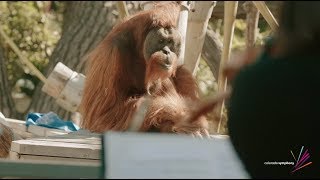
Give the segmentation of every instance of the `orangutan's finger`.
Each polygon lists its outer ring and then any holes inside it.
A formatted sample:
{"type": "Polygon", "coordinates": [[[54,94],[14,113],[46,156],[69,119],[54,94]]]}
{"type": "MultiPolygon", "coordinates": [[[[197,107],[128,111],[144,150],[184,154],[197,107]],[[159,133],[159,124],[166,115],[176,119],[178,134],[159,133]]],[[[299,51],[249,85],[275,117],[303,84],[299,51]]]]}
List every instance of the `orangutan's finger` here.
{"type": "Polygon", "coordinates": [[[199,138],[203,139],[203,138],[200,132],[198,131],[197,131],[193,133],[195,136],[195,137],[199,137],[199,138]]]}
{"type": "Polygon", "coordinates": [[[202,129],[201,132],[203,135],[205,137],[210,139],[211,137],[209,133],[206,129],[202,129]]]}

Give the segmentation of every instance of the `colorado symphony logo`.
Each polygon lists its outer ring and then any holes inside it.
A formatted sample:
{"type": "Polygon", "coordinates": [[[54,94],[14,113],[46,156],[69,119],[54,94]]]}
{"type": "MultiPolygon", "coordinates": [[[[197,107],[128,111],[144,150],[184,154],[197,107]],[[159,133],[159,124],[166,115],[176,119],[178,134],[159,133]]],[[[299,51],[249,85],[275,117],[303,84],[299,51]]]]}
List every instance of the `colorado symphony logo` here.
{"type": "Polygon", "coordinates": [[[304,148],[304,146],[302,146],[298,157],[297,159],[296,157],[292,151],[291,149],[290,151],[295,161],[295,163],[293,162],[287,162],[289,161],[283,162],[279,162],[275,161],[269,162],[271,161],[264,162],[265,165],[292,165],[293,167],[291,171],[291,173],[293,173],[303,168],[312,164],[312,162],[307,161],[310,159],[310,155],[308,151],[308,149],[304,149],[306,150],[303,152],[304,148]]]}

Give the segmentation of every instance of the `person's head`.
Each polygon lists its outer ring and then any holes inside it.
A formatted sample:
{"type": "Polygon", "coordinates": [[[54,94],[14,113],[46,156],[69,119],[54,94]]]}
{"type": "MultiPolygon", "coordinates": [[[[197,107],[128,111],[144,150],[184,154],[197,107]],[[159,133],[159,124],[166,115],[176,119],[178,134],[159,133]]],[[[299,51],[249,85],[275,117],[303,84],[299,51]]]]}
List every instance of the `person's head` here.
{"type": "Polygon", "coordinates": [[[319,52],[320,48],[319,44],[320,40],[320,1],[285,1],[282,5],[280,18],[279,21],[279,27],[277,35],[277,39],[280,46],[280,55],[297,54],[313,54],[319,52]]]}

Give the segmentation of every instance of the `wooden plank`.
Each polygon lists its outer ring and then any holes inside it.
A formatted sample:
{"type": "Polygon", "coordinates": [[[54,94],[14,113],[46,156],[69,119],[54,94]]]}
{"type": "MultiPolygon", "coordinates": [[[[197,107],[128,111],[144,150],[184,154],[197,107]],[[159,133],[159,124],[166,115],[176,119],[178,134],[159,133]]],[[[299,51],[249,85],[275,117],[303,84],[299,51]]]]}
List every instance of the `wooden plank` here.
{"type": "Polygon", "coordinates": [[[94,179],[101,178],[101,169],[100,165],[94,164],[88,164],[81,162],[64,162],[62,165],[61,162],[50,161],[30,160],[0,160],[0,177],[9,177],[7,176],[16,177],[31,177],[36,178],[34,177],[49,178],[92,178],[94,179]]]}
{"type": "Polygon", "coordinates": [[[43,127],[41,126],[31,125],[28,127],[26,127],[25,121],[24,121],[13,119],[6,118],[7,121],[9,125],[13,130],[13,131],[22,136],[26,138],[28,138],[36,136],[42,136],[47,137],[45,136],[50,136],[66,134],[68,133],[63,130],[56,129],[43,127]]]}
{"type": "Polygon", "coordinates": [[[101,138],[92,137],[81,139],[83,138],[73,137],[48,137],[46,138],[34,138],[31,140],[38,141],[55,142],[71,143],[82,144],[88,144],[97,145],[101,145],[101,138]]]}
{"type": "Polygon", "coordinates": [[[9,127],[13,131],[14,135],[14,140],[16,140],[24,138],[29,138],[34,137],[36,136],[32,134],[27,132],[27,129],[25,125],[25,122],[23,121],[7,118],[3,117],[0,117],[1,123],[2,123],[9,127]]]}
{"type": "Polygon", "coordinates": [[[62,164],[65,162],[72,162],[76,163],[79,162],[89,164],[95,165],[99,165],[100,164],[100,160],[92,159],[87,159],[69,158],[61,157],[43,156],[39,156],[29,155],[19,154],[19,159],[22,160],[48,160],[54,162],[58,162],[62,164]]]}
{"type": "Polygon", "coordinates": [[[18,129],[22,131],[25,131],[26,133],[27,129],[25,123],[25,121],[19,120],[14,119],[6,118],[6,120],[11,128],[18,129]]]}
{"type": "Polygon", "coordinates": [[[9,152],[9,157],[8,155],[7,159],[14,160],[19,160],[20,158],[20,154],[16,152],[12,151],[9,152]]]}
{"type": "Polygon", "coordinates": [[[59,95],[68,81],[71,77],[73,73],[73,71],[63,64],[64,63],[58,62],[49,76],[47,80],[47,81],[42,88],[42,91],[46,93],[56,99],[59,95]]]}
{"type": "MultiPolygon", "coordinates": [[[[38,137],[34,134],[30,133],[29,132],[18,129],[12,128],[12,131],[16,134],[20,136],[22,136],[20,137],[25,139],[28,138],[38,137]]],[[[19,139],[14,139],[17,140],[19,139]]]]}
{"type": "Polygon", "coordinates": [[[102,134],[98,133],[93,133],[88,130],[82,129],[77,130],[79,131],[72,132],[68,134],[68,136],[71,135],[81,135],[93,137],[101,137],[102,134]]]}
{"type": "Polygon", "coordinates": [[[58,135],[60,135],[69,134],[66,131],[57,129],[48,128],[40,126],[34,125],[30,125],[27,130],[29,132],[36,135],[43,137],[58,135]]]}
{"type": "MultiPolygon", "coordinates": [[[[101,138],[102,136],[102,134],[94,133],[90,133],[90,132],[86,130],[80,129],[80,130],[73,132],[67,133],[69,134],[60,135],[50,136],[51,139],[52,138],[66,138],[79,139],[96,138],[101,138]]],[[[45,137],[48,138],[49,138],[49,137],[45,137]]]]}
{"type": "Polygon", "coordinates": [[[47,81],[42,88],[42,91],[46,93],[56,99],[56,103],[65,109],[72,112],[76,112],[78,108],[81,101],[83,90],[85,78],[85,76],[72,70],[59,61],[49,76],[47,81]]]}
{"type": "Polygon", "coordinates": [[[23,136],[24,137],[28,137],[26,138],[37,136],[45,136],[43,137],[49,136],[60,135],[64,134],[68,134],[66,131],[62,130],[44,127],[35,125],[31,125],[28,127],[26,127],[26,125],[25,121],[7,118],[6,117],[6,121],[13,130],[14,132],[18,132],[16,133],[23,136]]]}
{"type": "Polygon", "coordinates": [[[101,145],[87,144],[68,143],[60,142],[56,142],[38,141],[30,139],[26,139],[28,140],[23,140],[13,141],[12,143],[11,150],[20,154],[38,155],[49,156],[65,157],[80,158],[99,159],[100,157],[101,145]]]}
{"type": "Polygon", "coordinates": [[[100,163],[100,158],[99,160],[95,159],[86,159],[70,158],[62,157],[44,156],[40,156],[32,155],[20,154],[16,152],[12,151],[10,151],[9,156],[7,159],[14,160],[48,160],[54,162],[62,162],[60,163],[69,162],[80,162],[88,164],[99,165],[100,163]]]}
{"type": "Polygon", "coordinates": [[[76,72],[74,72],[60,93],[57,99],[56,98],[56,103],[58,104],[65,109],[72,112],[76,112],[78,109],[81,102],[83,91],[85,79],[85,76],[76,72]]]}

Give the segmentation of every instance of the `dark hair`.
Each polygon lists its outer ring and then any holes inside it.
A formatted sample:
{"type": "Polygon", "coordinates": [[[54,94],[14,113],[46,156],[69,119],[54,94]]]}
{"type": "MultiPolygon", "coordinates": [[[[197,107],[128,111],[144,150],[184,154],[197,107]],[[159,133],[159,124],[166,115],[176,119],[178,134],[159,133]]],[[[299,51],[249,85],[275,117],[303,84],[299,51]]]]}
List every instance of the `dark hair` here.
{"type": "Polygon", "coordinates": [[[288,54],[311,54],[318,53],[320,49],[319,43],[320,41],[320,1],[285,1],[282,5],[280,19],[280,26],[277,35],[276,39],[280,46],[280,53],[288,54]]]}

